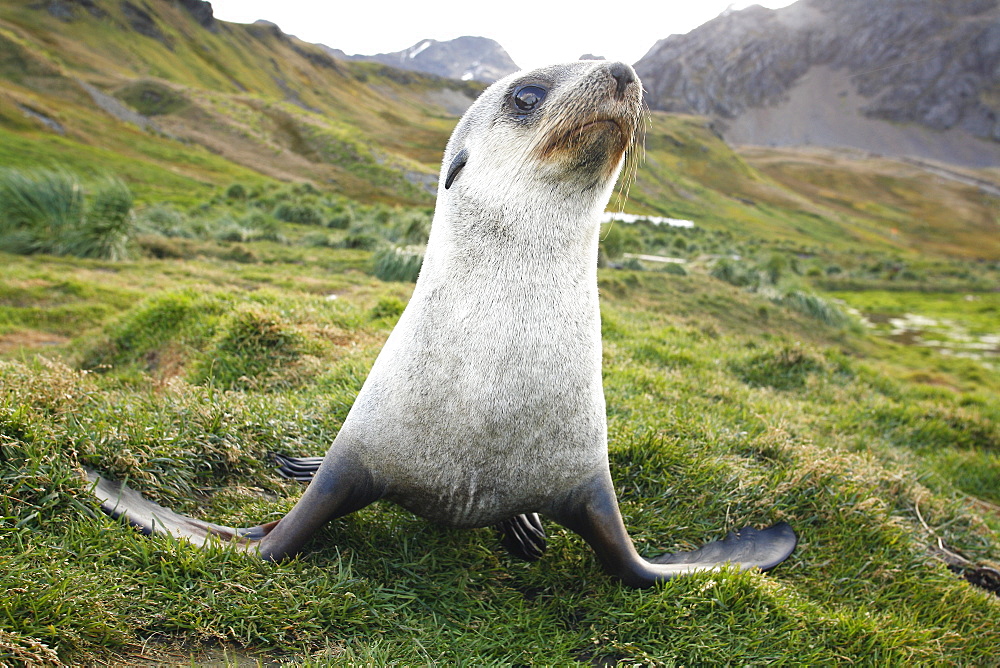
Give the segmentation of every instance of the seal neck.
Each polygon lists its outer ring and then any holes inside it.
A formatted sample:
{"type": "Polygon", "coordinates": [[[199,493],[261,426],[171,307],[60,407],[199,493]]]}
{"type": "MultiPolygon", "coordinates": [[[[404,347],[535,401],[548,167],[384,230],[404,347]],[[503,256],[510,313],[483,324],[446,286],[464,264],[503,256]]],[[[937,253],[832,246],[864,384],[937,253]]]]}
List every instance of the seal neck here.
{"type": "Polygon", "coordinates": [[[504,276],[561,284],[567,278],[576,284],[588,278],[596,287],[596,268],[601,208],[594,206],[586,210],[554,204],[536,207],[527,206],[484,209],[471,202],[457,198],[446,203],[435,213],[421,277],[444,274],[450,278],[493,273],[500,282],[504,276]]]}

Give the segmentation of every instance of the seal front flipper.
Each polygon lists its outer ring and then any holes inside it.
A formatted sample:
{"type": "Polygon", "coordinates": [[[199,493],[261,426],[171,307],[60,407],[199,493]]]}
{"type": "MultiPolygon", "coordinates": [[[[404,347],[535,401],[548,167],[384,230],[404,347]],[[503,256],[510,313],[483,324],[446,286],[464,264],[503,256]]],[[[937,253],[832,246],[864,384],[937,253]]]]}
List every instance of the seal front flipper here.
{"type": "Polygon", "coordinates": [[[747,527],[729,533],[724,539],[707,544],[693,551],[661,555],[648,560],[652,563],[663,564],[720,563],[752,564],[764,572],[773,568],[789,557],[797,542],[797,537],[789,524],[782,522],[763,530],[747,527]]]}
{"type": "Polygon", "coordinates": [[[499,532],[502,546],[513,556],[526,561],[536,561],[542,557],[546,548],[546,535],[539,516],[534,513],[519,515],[495,525],[495,529],[499,532]]]}
{"type": "Polygon", "coordinates": [[[746,570],[756,568],[767,570],[784,561],[794,550],[797,540],[790,526],[782,523],[765,530],[744,529],[729,535],[723,540],[708,544],[692,552],[666,555],[650,560],[643,559],[636,551],[622,520],[609,473],[604,472],[570,492],[550,510],[554,519],[579,534],[589,543],[608,572],[622,580],[626,585],[640,588],[687,573],[717,569],[727,564],[746,570]]]}
{"type": "Polygon", "coordinates": [[[101,502],[101,510],[114,518],[123,518],[146,535],[158,534],[169,534],[201,546],[206,544],[213,538],[224,541],[239,539],[251,539],[262,536],[269,530],[263,526],[246,529],[233,528],[193,519],[176,513],[149,500],[120,482],[108,479],[89,469],[85,469],[88,480],[93,486],[91,491],[101,502]]]}

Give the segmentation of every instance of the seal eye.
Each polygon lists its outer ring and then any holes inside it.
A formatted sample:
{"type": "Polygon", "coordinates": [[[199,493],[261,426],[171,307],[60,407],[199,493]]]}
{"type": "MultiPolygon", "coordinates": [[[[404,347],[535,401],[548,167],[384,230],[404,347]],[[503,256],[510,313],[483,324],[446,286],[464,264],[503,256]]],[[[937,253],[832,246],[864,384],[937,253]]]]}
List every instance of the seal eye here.
{"type": "Polygon", "coordinates": [[[513,93],[512,98],[515,107],[520,111],[526,113],[532,112],[544,99],[547,93],[546,89],[537,85],[525,85],[517,88],[513,93]]]}

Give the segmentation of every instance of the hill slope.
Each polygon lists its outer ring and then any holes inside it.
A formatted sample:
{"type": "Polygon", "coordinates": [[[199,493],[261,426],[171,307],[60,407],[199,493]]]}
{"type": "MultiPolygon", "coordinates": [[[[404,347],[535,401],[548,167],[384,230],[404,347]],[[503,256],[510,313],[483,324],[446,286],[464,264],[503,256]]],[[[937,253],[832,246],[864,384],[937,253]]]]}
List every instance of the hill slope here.
{"type": "MultiPolygon", "coordinates": [[[[141,6],[109,0],[42,3],[21,0],[0,5],[0,156],[7,167],[58,165],[86,173],[109,172],[126,177],[144,204],[163,199],[195,202],[214,187],[269,179],[304,181],[355,199],[409,205],[431,204],[441,156],[449,131],[482,86],[370,63],[339,61],[320,48],[284,34],[273,24],[236,25],[215,20],[204,4],[158,0],[141,6]]],[[[811,161],[809,178],[791,178],[782,166],[800,160],[801,152],[749,162],[732,151],[704,118],[653,112],[646,136],[643,160],[624,206],[627,211],[692,219],[699,225],[764,239],[844,250],[859,243],[881,251],[995,259],[1000,256],[996,232],[998,203],[997,192],[974,185],[1000,181],[988,172],[975,172],[972,184],[948,181],[923,195],[929,174],[918,169],[843,155],[836,160],[811,161]],[[823,182],[852,184],[853,191],[831,197],[823,182]],[[873,188],[888,171],[899,188],[873,188]]]]}
{"type": "Polygon", "coordinates": [[[0,129],[17,134],[8,145],[43,144],[30,158],[13,149],[5,162],[15,166],[38,161],[38,152],[67,150],[69,162],[94,160],[96,150],[107,150],[143,164],[144,168],[168,169],[198,182],[252,170],[279,179],[312,180],[353,196],[416,203],[431,202],[440,151],[456,118],[478,92],[479,86],[362,63],[345,63],[328,56],[320,47],[301,42],[268,24],[240,25],[216,21],[207,14],[193,15],[186,4],[161,0],[144,6],[95,0],[87,3],[4,3],[0,8],[0,76],[0,129]]]}

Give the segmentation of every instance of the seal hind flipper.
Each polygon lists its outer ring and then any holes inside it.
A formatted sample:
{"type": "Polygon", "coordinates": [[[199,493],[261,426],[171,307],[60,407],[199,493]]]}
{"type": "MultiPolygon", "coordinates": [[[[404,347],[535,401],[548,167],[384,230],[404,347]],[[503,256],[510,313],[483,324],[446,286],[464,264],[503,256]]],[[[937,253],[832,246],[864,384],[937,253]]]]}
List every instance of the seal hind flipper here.
{"type": "Polygon", "coordinates": [[[526,561],[536,561],[542,557],[547,546],[546,541],[546,535],[539,516],[535,513],[519,515],[495,525],[495,529],[499,532],[502,546],[513,556],[526,561]]]}
{"type": "Polygon", "coordinates": [[[115,518],[123,518],[145,534],[169,534],[202,547],[213,540],[238,541],[247,551],[256,552],[262,559],[275,561],[294,556],[314,533],[328,521],[360,509],[381,497],[384,492],[374,481],[369,470],[349,457],[327,456],[324,466],[320,466],[312,476],[312,481],[295,505],[281,520],[247,528],[234,528],[194,519],[174,512],[151,501],[121,483],[104,477],[92,470],[85,469],[93,493],[101,502],[101,510],[115,518]]]}
{"type": "Polygon", "coordinates": [[[146,535],[159,533],[181,538],[200,546],[204,545],[214,538],[221,541],[250,540],[266,535],[269,530],[266,526],[239,529],[197,520],[178,514],[151,501],[122,483],[104,477],[92,470],[85,469],[88,480],[93,486],[91,491],[101,502],[101,510],[115,519],[122,518],[146,535]]]}
{"type": "Polygon", "coordinates": [[[284,477],[302,482],[308,482],[311,480],[322,463],[324,457],[319,456],[305,457],[291,457],[274,452],[273,457],[278,465],[277,473],[284,477]]]}
{"type": "MultiPolygon", "coordinates": [[[[536,561],[542,557],[546,548],[546,535],[539,516],[535,513],[519,515],[493,526],[500,535],[501,544],[513,557],[528,561],[536,561]]],[[[273,457],[278,465],[278,473],[286,478],[302,482],[310,482],[323,461],[324,457],[295,457],[274,453],[273,457]]]]}
{"type": "Polygon", "coordinates": [[[727,562],[738,563],[753,563],[762,571],[770,570],[782,562],[789,556],[797,541],[794,532],[789,524],[782,522],[763,530],[747,527],[731,532],[724,539],[704,545],[696,550],[662,555],[649,559],[650,563],[665,564],[721,563],[727,562]]]}
{"type": "Polygon", "coordinates": [[[772,568],[789,557],[798,542],[795,533],[787,523],[781,523],[761,531],[748,528],[732,533],[723,540],[711,543],[691,552],[670,554],[647,560],[637,553],[624,525],[618,506],[610,474],[605,472],[570,492],[553,510],[554,519],[579,534],[589,543],[608,572],[630,586],[640,588],[687,573],[718,569],[727,564],[746,570],[755,568],[765,570],[772,568]]]}

